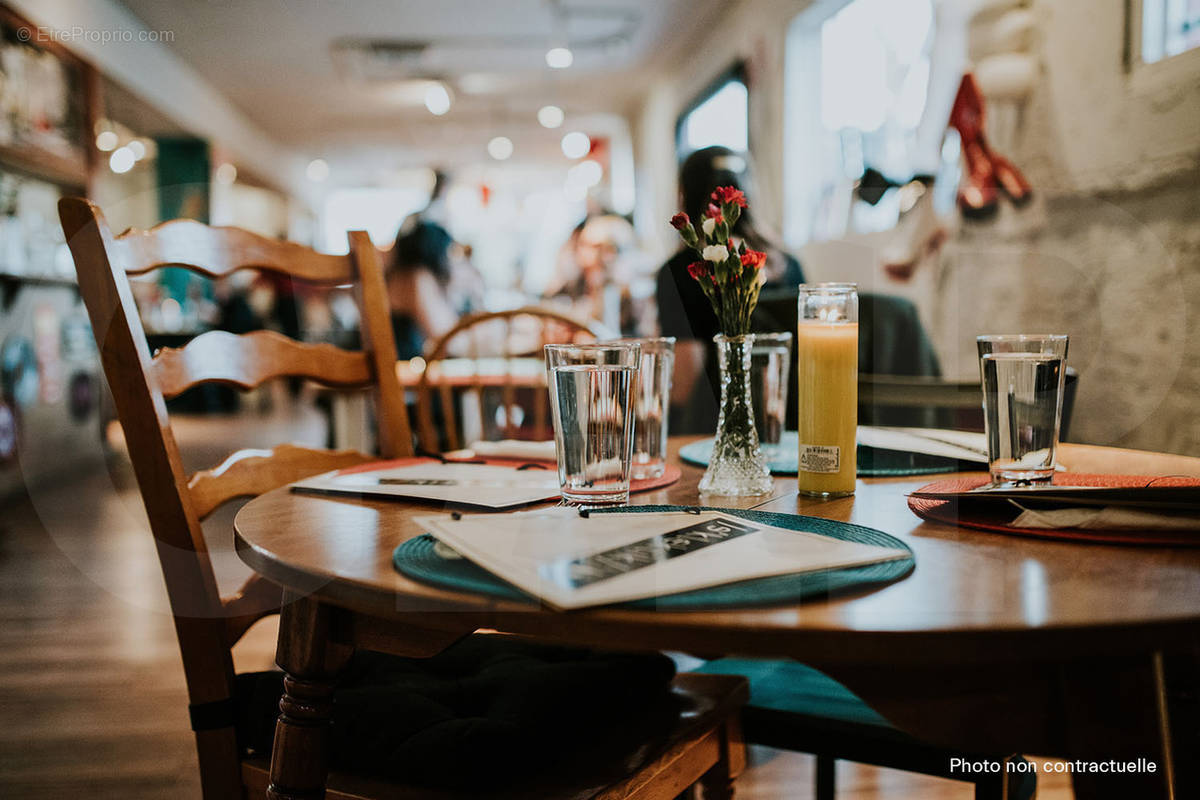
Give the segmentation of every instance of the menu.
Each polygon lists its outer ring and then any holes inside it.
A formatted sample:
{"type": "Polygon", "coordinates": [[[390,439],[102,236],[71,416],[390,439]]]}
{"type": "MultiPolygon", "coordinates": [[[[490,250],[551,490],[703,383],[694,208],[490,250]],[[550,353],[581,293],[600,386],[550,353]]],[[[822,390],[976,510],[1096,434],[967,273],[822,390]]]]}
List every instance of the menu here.
{"type": "Polygon", "coordinates": [[[689,512],[608,512],[583,515],[575,508],[558,507],[505,515],[441,515],[422,517],[415,520],[439,541],[485,569],[553,607],[566,610],[642,599],[763,577],[869,564],[908,557],[907,551],[843,541],[811,532],[784,529],[717,511],[689,512]]]}
{"type": "Polygon", "coordinates": [[[557,471],[545,469],[520,469],[508,466],[430,462],[398,466],[368,465],[329,472],[291,484],[293,491],[324,494],[428,500],[451,504],[496,509],[508,509],[536,502],[559,498],[560,494],[557,471]]]}

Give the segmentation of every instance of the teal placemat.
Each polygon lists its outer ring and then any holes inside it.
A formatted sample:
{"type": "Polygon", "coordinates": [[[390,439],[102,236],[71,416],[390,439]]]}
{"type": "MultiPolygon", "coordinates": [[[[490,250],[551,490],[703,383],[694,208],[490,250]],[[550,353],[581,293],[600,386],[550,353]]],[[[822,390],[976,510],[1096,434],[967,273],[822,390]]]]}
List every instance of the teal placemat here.
{"type": "MultiPolygon", "coordinates": [[[[982,469],[978,464],[967,464],[951,458],[924,454],[882,449],[857,445],[857,474],[861,477],[887,477],[944,473],[982,469]]],[[[798,434],[794,431],[785,431],[782,435],[780,444],[768,450],[769,466],[774,475],[796,475],[798,471],[798,434]]],[[[708,438],[689,443],[680,449],[680,456],[683,461],[700,466],[708,466],[714,439],[708,438]]]]}
{"type": "MultiPolygon", "coordinates": [[[[703,508],[790,530],[802,530],[842,540],[905,550],[909,558],[862,566],[762,578],[626,603],[621,607],[666,610],[690,610],[790,604],[814,597],[826,597],[835,593],[873,588],[904,578],[914,570],[915,563],[911,549],[902,540],[876,529],[821,518],[750,510],[703,508]]],[[[531,600],[524,592],[464,558],[442,556],[432,536],[426,534],[409,540],[395,549],[393,559],[394,567],[407,577],[443,588],[480,594],[507,600],[531,600]]],[[[685,506],[633,506],[611,510],[621,512],[685,511],[694,508],[685,506]]],[[[593,509],[592,515],[607,512],[593,509]]]]}

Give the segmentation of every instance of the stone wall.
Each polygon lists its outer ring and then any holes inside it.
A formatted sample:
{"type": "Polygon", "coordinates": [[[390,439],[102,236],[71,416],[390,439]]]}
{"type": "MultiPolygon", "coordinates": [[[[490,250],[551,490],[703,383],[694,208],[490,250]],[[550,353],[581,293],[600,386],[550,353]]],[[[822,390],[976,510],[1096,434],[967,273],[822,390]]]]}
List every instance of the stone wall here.
{"type": "Polygon", "coordinates": [[[1007,212],[995,225],[963,226],[937,265],[931,331],[948,375],[964,377],[978,376],[973,336],[987,332],[1065,332],[1071,335],[1069,363],[1081,373],[1070,440],[1200,455],[1200,172],[1191,172],[1154,187],[1105,195],[1048,198],[1021,212],[1007,212]]]}
{"type": "Polygon", "coordinates": [[[1037,200],[1024,210],[1005,205],[999,218],[989,223],[963,223],[936,265],[930,325],[947,373],[960,376],[977,375],[973,336],[983,332],[1067,332],[1072,336],[1069,361],[1081,374],[1071,440],[1200,455],[1200,50],[1155,65],[1125,64],[1125,7],[1121,0],[1036,0],[1032,5],[1041,22],[1040,43],[1043,76],[1029,101],[1020,109],[995,108],[993,142],[1025,170],[1037,193],[1037,200]]]}

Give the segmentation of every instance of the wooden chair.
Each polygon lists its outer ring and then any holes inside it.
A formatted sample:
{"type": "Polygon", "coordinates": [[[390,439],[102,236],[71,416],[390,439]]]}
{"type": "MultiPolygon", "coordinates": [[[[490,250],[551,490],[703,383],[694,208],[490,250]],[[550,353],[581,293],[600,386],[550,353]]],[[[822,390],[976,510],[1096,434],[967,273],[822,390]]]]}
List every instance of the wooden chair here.
{"type": "Polygon", "coordinates": [[[459,424],[460,414],[468,410],[477,415],[483,439],[494,430],[505,438],[551,439],[542,345],[597,340],[612,336],[601,324],[580,320],[557,310],[539,307],[526,307],[506,311],[469,314],[427,349],[426,365],[417,382],[418,435],[423,451],[457,450],[467,445],[459,424]],[[450,357],[451,350],[465,342],[465,357],[450,357]],[[433,396],[436,390],[439,405],[435,410],[433,396]],[[435,418],[440,414],[441,436],[435,418]],[[531,407],[526,415],[521,403],[531,407]]]}
{"type": "MultiPolygon", "coordinates": [[[[77,268],[80,291],[87,306],[154,537],[173,613],[188,687],[190,716],[197,743],[203,795],[208,800],[263,796],[270,780],[267,759],[243,757],[235,732],[235,676],[230,649],[255,621],[279,609],[281,589],[254,577],[232,595],[221,596],[201,528],[201,521],[227,500],[259,494],[316,473],[366,462],[372,457],[353,451],[333,452],[283,445],[269,451],[238,451],[215,468],[185,475],[164,402],[196,384],[217,383],[248,389],[276,377],[298,376],[336,387],[371,387],[379,406],[379,443],[385,459],[412,455],[413,446],[403,394],[395,373],[395,354],[378,254],[365,232],[351,232],[348,256],[323,255],[299,245],[270,240],[236,228],[212,228],[187,219],[169,222],[150,230],[112,234],[98,208],[82,198],[65,198],[59,202],[60,219],[77,268]],[[241,268],[267,270],[326,285],[354,284],[362,318],[363,351],[300,343],[275,333],[259,332],[238,336],[222,332],[202,333],[183,347],[150,354],[127,276],[175,265],[218,280],[241,268]]],[[[743,679],[707,681],[680,675],[672,689],[693,712],[682,716],[673,733],[613,783],[597,786],[558,784],[538,797],[672,798],[700,781],[707,797],[724,797],[743,763],[737,714],[748,693],[743,679]]],[[[354,800],[370,797],[427,797],[431,794],[355,775],[329,775],[327,797],[354,800]]]]}

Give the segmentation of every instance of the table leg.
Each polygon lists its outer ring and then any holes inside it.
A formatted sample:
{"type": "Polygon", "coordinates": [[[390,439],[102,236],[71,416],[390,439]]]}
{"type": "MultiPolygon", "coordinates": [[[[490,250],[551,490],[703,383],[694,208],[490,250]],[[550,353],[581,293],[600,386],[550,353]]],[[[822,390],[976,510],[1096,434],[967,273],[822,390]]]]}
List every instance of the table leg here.
{"type": "Polygon", "coordinates": [[[345,666],[352,649],[329,642],[330,608],[309,597],[297,597],[288,592],[282,608],[276,662],[285,672],[284,687],[272,750],[270,780],[266,795],[269,800],[320,800],[324,797],[334,690],[338,673],[345,666]]]}
{"type": "Polygon", "coordinates": [[[1065,669],[1062,681],[1064,708],[1064,734],[1069,760],[1078,759],[1083,762],[1132,761],[1141,758],[1154,763],[1154,770],[1127,773],[1072,771],[1072,784],[1077,800],[1126,800],[1130,798],[1173,798],[1172,789],[1169,784],[1159,696],[1155,679],[1155,662],[1148,656],[1135,658],[1112,658],[1090,665],[1077,662],[1065,669]]]}

